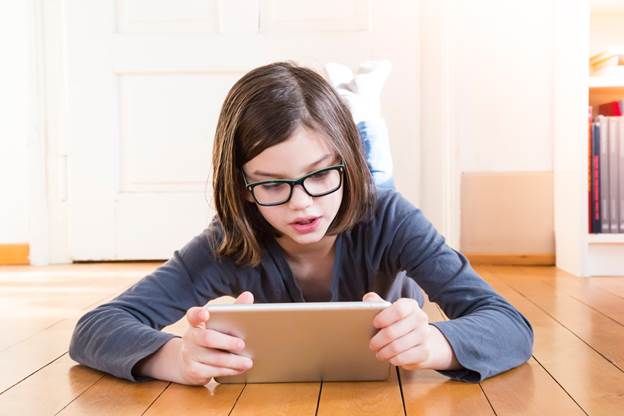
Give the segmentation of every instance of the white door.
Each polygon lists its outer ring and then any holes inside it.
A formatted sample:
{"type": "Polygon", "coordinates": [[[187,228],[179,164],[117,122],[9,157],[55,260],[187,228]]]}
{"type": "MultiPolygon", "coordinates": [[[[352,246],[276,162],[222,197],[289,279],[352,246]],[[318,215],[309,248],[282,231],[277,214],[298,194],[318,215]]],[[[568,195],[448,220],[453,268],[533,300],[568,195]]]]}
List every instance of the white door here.
{"type": "Polygon", "coordinates": [[[219,110],[226,93],[234,82],[250,69],[276,60],[289,60],[321,70],[324,63],[332,61],[354,66],[363,60],[389,58],[395,67],[384,91],[383,104],[390,131],[399,188],[416,203],[418,192],[418,37],[417,1],[350,0],[301,0],[67,0],[65,4],[66,44],[67,121],[69,164],[69,249],[72,260],[158,259],[171,257],[171,253],[204,229],[214,214],[210,182],[212,142],[219,110]]]}

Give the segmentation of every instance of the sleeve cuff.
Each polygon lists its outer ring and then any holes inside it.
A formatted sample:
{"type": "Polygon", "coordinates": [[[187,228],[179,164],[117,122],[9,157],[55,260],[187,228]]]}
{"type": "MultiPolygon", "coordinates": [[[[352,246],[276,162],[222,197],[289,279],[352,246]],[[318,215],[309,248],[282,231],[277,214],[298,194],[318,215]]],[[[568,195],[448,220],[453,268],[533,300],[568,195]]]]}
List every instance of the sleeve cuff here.
{"type": "Polygon", "coordinates": [[[149,339],[140,339],[143,338],[147,338],[146,334],[137,340],[137,346],[135,352],[128,355],[122,362],[121,368],[118,368],[117,376],[133,381],[144,381],[151,380],[151,377],[138,376],[134,373],[135,367],[141,360],[151,355],[157,351],[170,340],[178,336],[170,333],[154,330],[150,330],[154,332],[149,335],[149,339]]]}
{"type": "Polygon", "coordinates": [[[477,370],[478,364],[477,360],[473,357],[464,349],[459,336],[455,331],[452,321],[441,321],[437,322],[432,322],[429,324],[434,326],[443,334],[453,351],[458,362],[463,368],[456,370],[436,370],[441,374],[452,379],[457,380],[474,383],[479,382],[486,378],[477,370]]]}

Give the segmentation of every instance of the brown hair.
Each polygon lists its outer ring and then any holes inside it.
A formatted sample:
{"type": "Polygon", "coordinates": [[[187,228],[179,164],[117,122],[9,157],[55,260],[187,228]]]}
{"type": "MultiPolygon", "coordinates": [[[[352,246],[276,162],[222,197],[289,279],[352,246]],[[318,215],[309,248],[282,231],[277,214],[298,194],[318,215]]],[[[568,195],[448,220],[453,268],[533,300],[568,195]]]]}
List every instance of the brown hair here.
{"type": "Polygon", "coordinates": [[[331,140],[330,144],[346,167],[342,202],[339,210],[327,233],[336,234],[350,228],[371,214],[375,196],[372,178],[363,155],[361,142],[350,112],[332,87],[318,74],[312,70],[289,62],[278,62],[254,69],[238,80],[230,90],[223,104],[217,125],[213,153],[213,182],[215,206],[222,229],[222,240],[214,243],[217,256],[231,256],[237,264],[256,266],[261,260],[261,244],[279,234],[262,216],[255,205],[244,197],[245,188],[242,173],[242,166],[266,149],[288,139],[297,127],[301,125],[324,132],[331,140]]]}

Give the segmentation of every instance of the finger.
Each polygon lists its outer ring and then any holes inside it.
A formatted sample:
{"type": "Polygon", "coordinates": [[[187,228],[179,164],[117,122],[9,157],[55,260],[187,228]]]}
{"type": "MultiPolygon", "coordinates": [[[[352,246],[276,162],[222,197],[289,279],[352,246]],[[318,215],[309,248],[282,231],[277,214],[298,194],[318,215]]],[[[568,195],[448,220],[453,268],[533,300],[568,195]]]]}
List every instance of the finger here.
{"type": "Polygon", "coordinates": [[[377,293],[373,292],[367,292],[363,297],[363,301],[366,302],[373,302],[384,301],[384,299],[380,297],[377,293]]]}
{"type": "Polygon", "coordinates": [[[395,356],[389,360],[390,364],[401,367],[407,370],[411,370],[413,369],[420,368],[422,364],[426,362],[429,357],[429,352],[423,346],[419,346],[407,350],[395,356]]]}
{"type": "Polygon", "coordinates": [[[417,314],[412,313],[405,318],[378,331],[371,339],[369,344],[370,350],[377,351],[394,341],[402,337],[418,328],[424,326],[417,314]]]}
{"type": "Polygon", "coordinates": [[[252,293],[248,291],[245,291],[239,295],[235,300],[234,303],[237,304],[253,304],[254,302],[254,297],[252,293]]]}
{"type": "Polygon", "coordinates": [[[215,377],[237,375],[244,373],[246,370],[239,370],[228,368],[216,367],[195,361],[189,367],[187,374],[192,384],[199,385],[207,384],[211,378],[215,377]]]}
{"type": "Polygon", "coordinates": [[[189,324],[193,327],[202,327],[205,322],[209,319],[209,312],[202,307],[192,307],[187,311],[186,318],[189,324]]]}
{"type": "Polygon", "coordinates": [[[224,350],[232,352],[240,352],[244,350],[245,346],[245,342],[241,339],[212,329],[195,328],[191,330],[191,339],[195,344],[203,347],[224,350]]]}
{"type": "Polygon", "coordinates": [[[423,345],[426,338],[427,332],[425,329],[418,328],[401,337],[394,340],[376,352],[376,357],[378,360],[385,361],[389,360],[398,355],[413,348],[418,348],[423,345]]]}
{"type": "Polygon", "coordinates": [[[228,368],[236,370],[250,370],[253,366],[253,361],[248,357],[223,351],[213,350],[204,350],[204,353],[200,354],[197,358],[198,361],[204,364],[220,368],[228,368]]]}
{"type": "Polygon", "coordinates": [[[414,299],[405,298],[401,298],[385,309],[376,315],[373,321],[373,325],[377,328],[383,328],[405,318],[412,313],[416,313],[423,319],[427,319],[426,315],[420,308],[414,299]]]}

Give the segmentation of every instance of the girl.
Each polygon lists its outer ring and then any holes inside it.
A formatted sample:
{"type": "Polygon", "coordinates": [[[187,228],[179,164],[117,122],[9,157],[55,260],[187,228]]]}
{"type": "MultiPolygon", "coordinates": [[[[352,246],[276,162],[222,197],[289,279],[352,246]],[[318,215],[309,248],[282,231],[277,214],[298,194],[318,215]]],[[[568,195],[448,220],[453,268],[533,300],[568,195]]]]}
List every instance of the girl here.
{"type": "Polygon", "coordinates": [[[479,381],[526,362],[532,352],[533,332],[526,319],[479,278],[462,255],[448,247],[422,213],[392,189],[375,190],[355,124],[346,105],[323,78],[311,70],[288,63],[277,63],[254,69],[238,81],[227,94],[218,122],[213,153],[213,187],[217,214],[211,226],[176,253],[169,261],[111,302],[89,312],[77,322],[69,352],[75,361],[129,380],[154,378],[195,385],[206,384],[212,377],[240,374],[253,367],[253,362],[240,354],[244,347],[244,340],[203,327],[210,316],[201,306],[218,296],[238,294],[237,303],[378,300],[380,296],[394,303],[375,317],[373,324],[378,330],[368,345],[378,358],[405,369],[431,368],[460,380],[479,381]],[[442,308],[451,321],[430,323],[420,307],[423,300],[420,287],[442,308]],[[186,315],[190,326],[182,338],[159,330],[186,315]]]}

